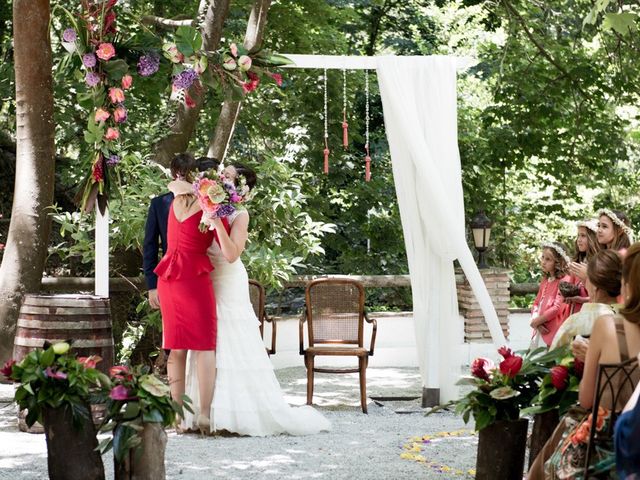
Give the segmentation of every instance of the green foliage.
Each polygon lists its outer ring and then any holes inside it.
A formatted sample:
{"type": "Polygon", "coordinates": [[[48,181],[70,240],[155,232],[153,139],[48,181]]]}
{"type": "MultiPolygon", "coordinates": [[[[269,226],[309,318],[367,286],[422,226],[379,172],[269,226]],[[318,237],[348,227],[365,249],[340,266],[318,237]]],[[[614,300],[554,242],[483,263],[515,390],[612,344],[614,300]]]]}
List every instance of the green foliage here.
{"type": "Polygon", "coordinates": [[[43,410],[49,408],[70,407],[74,424],[78,428],[87,420],[92,419],[88,408],[90,396],[111,385],[108,377],[94,368],[99,358],[93,357],[76,359],[69,348],[71,341],[53,344],[45,343],[44,349],[35,349],[17,364],[9,365],[10,370],[2,370],[6,377],[18,384],[14,397],[15,401],[21,410],[28,409],[26,420],[27,426],[31,426],[37,421],[43,424],[43,410]]]}

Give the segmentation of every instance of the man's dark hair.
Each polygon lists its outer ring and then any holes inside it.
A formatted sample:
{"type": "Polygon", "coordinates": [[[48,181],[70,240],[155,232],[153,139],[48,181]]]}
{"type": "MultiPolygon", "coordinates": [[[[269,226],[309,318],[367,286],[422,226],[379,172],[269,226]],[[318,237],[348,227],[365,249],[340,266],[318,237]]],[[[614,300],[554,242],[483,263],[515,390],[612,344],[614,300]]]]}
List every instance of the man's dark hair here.
{"type": "Polygon", "coordinates": [[[196,159],[196,166],[198,171],[202,172],[218,168],[220,162],[216,158],[203,156],[196,159]]]}

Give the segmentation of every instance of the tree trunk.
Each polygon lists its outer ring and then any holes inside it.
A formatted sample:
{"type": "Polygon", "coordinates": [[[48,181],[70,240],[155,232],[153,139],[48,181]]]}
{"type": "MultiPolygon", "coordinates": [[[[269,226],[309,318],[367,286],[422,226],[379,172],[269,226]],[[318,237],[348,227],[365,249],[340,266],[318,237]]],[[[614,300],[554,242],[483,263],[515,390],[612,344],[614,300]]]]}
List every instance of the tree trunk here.
{"type": "MultiPolygon", "coordinates": [[[[232,137],[236,122],[240,111],[241,101],[235,101],[227,100],[223,104],[216,126],[215,131],[210,140],[208,152],[207,156],[215,158],[222,162],[225,156],[232,137]]],[[[271,4],[271,0],[256,0],[252,8],[246,32],[243,46],[250,51],[256,51],[261,45],[263,40],[268,10],[271,4]]]]}
{"type": "Polygon", "coordinates": [[[166,478],[165,467],[165,453],[167,441],[167,435],[163,427],[160,423],[144,423],[144,428],[140,434],[142,438],[141,452],[134,449],[130,450],[122,462],[116,461],[114,455],[114,476],[115,480],[161,480],[166,478]]]}
{"type": "Polygon", "coordinates": [[[14,56],[16,95],[16,174],[11,219],[6,246],[0,271],[0,360],[9,359],[20,302],[24,292],[38,292],[46,257],[51,222],[46,209],[53,203],[55,160],[53,111],[52,64],[49,30],[50,9],[49,0],[13,0],[14,56]]]}
{"type": "MultiPolygon", "coordinates": [[[[98,446],[95,427],[90,415],[82,424],[80,429],[74,427],[70,407],[66,405],[59,408],[46,408],[43,412],[43,417],[47,447],[48,472],[50,480],[82,479],[89,480],[105,480],[103,463],[99,452],[95,450],[98,446]]],[[[88,404],[84,406],[88,413],[88,404]]]]}
{"type": "MultiPolygon", "coordinates": [[[[172,125],[170,133],[155,145],[155,162],[168,167],[174,155],[187,150],[190,140],[193,136],[207,87],[203,84],[203,92],[195,98],[196,105],[192,108],[187,108],[182,104],[178,107],[175,120],[172,125]]],[[[198,16],[198,20],[203,16],[201,31],[203,38],[203,49],[212,51],[217,49],[222,35],[223,25],[228,13],[230,0],[201,0],[198,16]]]]}

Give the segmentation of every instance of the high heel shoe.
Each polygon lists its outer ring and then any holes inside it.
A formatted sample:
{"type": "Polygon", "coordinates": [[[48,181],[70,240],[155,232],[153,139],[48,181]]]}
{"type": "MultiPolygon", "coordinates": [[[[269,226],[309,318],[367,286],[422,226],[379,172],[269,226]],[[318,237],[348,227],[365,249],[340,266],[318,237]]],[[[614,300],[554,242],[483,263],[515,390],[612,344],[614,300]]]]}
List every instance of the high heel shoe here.
{"type": "Polygon", "coordinates": [[[210,418],[205,416],[201,414],[199,414],[196,422],[197,426],[200,431],[200,433],[204,436],[210,435],[210,428],[211,424],[210,422],[210,418]]]}

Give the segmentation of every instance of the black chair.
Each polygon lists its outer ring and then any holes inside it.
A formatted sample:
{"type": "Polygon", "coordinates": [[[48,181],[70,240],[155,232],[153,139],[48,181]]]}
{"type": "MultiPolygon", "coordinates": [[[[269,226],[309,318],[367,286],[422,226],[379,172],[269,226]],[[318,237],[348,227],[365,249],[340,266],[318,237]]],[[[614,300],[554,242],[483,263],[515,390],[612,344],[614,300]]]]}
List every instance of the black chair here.
{"type": "Polygon", "coordinates": [[[590,460],[594,453],[596,445],[604,445],[610,448],[613,443],[613,433],[616,419],[633,393],[640,377],[640,369],[637,356],[620,363],[610,364],[599,364],[598,369],[594,401],[592,411],[592,421],[590,427],[590,435],[585,459],[584,479],[599,478],[597,474],[590,467],[590,460]],[[597,412],[604,396],[610,397],[612,408],[610,421],[605,429],[597,431],[597,412]]]}
{"type": "Polygon", "coordinates": [[[266,321],[272,325],[271,344],[271,348],[266,348],[268,355],[272,355],[276,353],[276,339],[277,325],[275,321],[266,314],[265,301],[266,296],[264,287],[257,281],[253,280],[249,280],[249,290],[251,302],[255,313],[260,323],[260,327],[259,327],[261,336],[264,340],[264,325],[266,321]]]}

